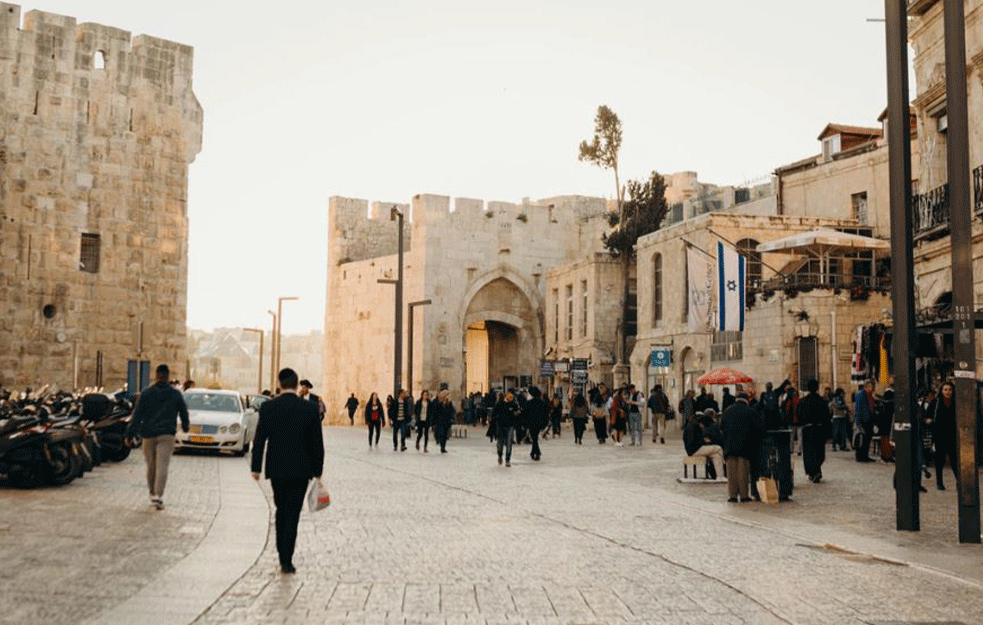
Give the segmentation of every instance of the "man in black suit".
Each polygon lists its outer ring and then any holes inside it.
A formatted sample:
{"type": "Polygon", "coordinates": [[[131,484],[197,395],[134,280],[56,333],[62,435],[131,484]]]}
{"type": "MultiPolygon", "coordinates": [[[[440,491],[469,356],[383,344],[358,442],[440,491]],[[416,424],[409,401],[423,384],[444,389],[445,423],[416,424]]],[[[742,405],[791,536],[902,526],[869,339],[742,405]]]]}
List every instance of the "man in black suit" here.
{"type": "Polygon", "coordinates": [[[300,381],[299,397],[312,403],[317,407],[319,419],[323,422],[325,411],[325,407],[319,396],[311,392],[313,387],[310,381],[306,379],[300,381]]]}
{"type": "Polygon", "coordinates": [[[320,421],[316,405],[299,397],[297,393],[298,377],[294,370],[286,368],[279,372],[278,379],[282,392],[275,398],[262,404],[253,445],[251,469],[253,479],[258,481],[266,450],[265,475],[270,481],[274,496],[277,551],[282,573],[295,573],[295,568],[292,561],[296,540],[298,523],[310,479],[315,478],[320,482],[323,468],[324,452],[320,421]]]}

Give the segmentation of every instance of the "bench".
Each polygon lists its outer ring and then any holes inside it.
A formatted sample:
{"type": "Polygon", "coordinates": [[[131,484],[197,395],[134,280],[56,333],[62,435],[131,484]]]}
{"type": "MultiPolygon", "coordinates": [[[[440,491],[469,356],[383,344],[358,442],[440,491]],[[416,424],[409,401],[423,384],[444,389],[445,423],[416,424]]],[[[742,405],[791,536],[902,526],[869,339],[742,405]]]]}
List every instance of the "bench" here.
{"type": "Polygon", "coordinates": [[[726,482],[726,464],[723,465],[724,476],[717,476],[716,480],[710,479],[706,471],[706,463],[711,460],[705,456],[690,456],[684,454],[683,459],[684,477],[676,479],[681,483],[699,483],[704,484],[726,482]],[[698,468],[702,466],[704,469],[704,477],[700,478],[698,475],[698,468]],[[689,468],[692,467],[692,477],[689,477],[689,468]]]}
{"type": "Polygon", "coordinates": [[[468,427],[455,425],[451,427],[450,432],[450,437],[457,438],[468,438],[468,427]]]}

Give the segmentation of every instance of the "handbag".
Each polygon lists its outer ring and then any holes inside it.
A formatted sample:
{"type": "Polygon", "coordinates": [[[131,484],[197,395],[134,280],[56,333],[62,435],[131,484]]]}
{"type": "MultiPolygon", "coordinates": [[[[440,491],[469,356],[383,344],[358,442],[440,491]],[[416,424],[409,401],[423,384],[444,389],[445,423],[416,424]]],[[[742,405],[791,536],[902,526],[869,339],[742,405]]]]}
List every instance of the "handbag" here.
{"type": "Polygon", "coordinates": [[[328,491],[321,481],[315,479],[311,480],[307,495],[307,500],[309,511],[313,513],[325,509],[330,505],[331,501],[328,491]]]}

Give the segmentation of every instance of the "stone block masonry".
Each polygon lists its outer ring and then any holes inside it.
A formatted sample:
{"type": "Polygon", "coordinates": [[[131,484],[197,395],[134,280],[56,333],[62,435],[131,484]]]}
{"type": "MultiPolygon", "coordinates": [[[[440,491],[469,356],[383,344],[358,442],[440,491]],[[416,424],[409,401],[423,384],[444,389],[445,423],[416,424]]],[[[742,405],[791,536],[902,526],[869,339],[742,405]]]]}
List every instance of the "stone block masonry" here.
{"type": "Polygon", "coordinates": [[[138,359],[169,363],[179,376],[184,372],[187,286],[187,170],[201,148],[203,110],[192,89],[193,49],[188,46],[97,24],[77,23],[74,18],[32,10],[22,17],[19,5],[0,3],[0,320],[0,386],[21,386],[52,382],[65,387],[97,384],[116,388],[126,381],[127,360],[138,359]]]}

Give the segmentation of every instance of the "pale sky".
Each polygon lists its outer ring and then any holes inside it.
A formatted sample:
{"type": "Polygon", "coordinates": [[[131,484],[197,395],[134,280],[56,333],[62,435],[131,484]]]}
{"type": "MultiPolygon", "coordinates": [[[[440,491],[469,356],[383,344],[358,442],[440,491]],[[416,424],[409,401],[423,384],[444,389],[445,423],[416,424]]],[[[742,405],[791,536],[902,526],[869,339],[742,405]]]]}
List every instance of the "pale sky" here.
{"type": "Polygon", "coordinates": [[[874,126],[886,103],[884,24],[865,21],[884,16],[882,0],[701,0],[513,1],[429,0],[425,2],[243,2],[180,0],[157,3],[128,0],[43,0],[21,8],[45,10],[189,44],[195,48],[194,86],[205,113],[203,150],[191,167],[189,197],[190,238],[188,320],[190,327],[267,326],[278,295],[302,297],[284,305],[284,333],[323,327],[328,199],[331,194],[402,203],[421,192],[504,201],[572,194],[613,197],[613,176],[577,160],[577,143],[591,135],[597,105],[608,104],[623,123],[622,179],[647,177],[649,171],[697,170],[702,181],[731,185],[761,178],[779,166],[819,152],[818,134],[828,121],[874,126]]]}

